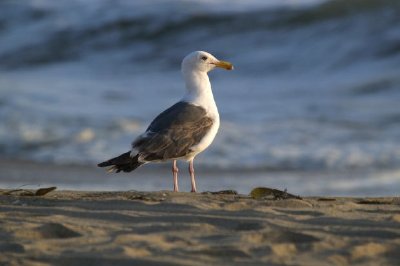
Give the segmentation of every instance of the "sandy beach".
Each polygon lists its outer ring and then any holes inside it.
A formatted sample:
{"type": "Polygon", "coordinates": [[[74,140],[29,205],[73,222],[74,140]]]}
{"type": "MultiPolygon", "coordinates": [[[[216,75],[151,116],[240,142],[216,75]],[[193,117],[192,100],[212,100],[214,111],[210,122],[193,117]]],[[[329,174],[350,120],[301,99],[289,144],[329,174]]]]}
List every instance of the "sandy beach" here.
{"type": "Polygon", "coordinates": [[[0,190],[0,255],[0,265],[397,265],[400,260],[400,197],[372,198],[328,198],[310,197],[299,199],[266,198],[256,199],[246,195],[234,194],[192,193],[163,191],[157,192],[98,192],[54,191],[42,196],[34,196],[35,191],[17,190],[0,190]]]}

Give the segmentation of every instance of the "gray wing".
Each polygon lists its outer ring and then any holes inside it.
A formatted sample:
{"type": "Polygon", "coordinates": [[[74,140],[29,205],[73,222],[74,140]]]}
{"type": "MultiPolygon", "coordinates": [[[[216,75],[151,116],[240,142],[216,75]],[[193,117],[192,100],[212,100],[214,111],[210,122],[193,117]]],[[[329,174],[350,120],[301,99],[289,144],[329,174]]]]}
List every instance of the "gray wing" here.
{"type": "Polygon", "coordinates": [[[213,120],[206,115],[206,111],[201,107],[185,102],[178,102],[163,112],[155,118],[147,129],[145,134],[141,136],[132,143],[132,147],[137,150],[141,159],[147,161],[172,159],[182,157],[191,152],[191,147],[199,143],[208,132],[213,124],[213,120]]]}

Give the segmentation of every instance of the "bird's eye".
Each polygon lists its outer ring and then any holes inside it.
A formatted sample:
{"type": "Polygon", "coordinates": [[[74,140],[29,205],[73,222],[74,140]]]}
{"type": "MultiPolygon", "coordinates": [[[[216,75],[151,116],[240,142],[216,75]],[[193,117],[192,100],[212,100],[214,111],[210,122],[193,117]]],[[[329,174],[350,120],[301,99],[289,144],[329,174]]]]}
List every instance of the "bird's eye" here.
{"type": "Polygon", "coordinates": [[[202,56],[201,58],[204,62],[205,60],[206,62],[207,58],[206,56],[202,56]]]}

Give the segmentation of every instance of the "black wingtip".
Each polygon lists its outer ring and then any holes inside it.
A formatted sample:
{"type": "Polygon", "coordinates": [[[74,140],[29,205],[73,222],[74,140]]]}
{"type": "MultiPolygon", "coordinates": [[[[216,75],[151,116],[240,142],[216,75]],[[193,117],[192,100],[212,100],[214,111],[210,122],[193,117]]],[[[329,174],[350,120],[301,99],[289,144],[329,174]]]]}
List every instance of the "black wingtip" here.
{"type": "Polygon", "coordinates": [[[98,167],[106,167],[111,166],[111,167],[108,172],[113,172],[115,171],[117,173],[122,171],[125,172],[130,172],[134,170],[144,163],[138,161],[139,155],[137,155],[134,157],[130,157],[130,152],[126,152],[126,153],[120,155],[120,156],[116,157],[104,162],[97,164],[98,167]]]}
{"type": "Polygon", "coordinates": [[[112,165],[107,161],[105,162],[103,162],[96,165],[99,167],[104,167],[112,165]]]}

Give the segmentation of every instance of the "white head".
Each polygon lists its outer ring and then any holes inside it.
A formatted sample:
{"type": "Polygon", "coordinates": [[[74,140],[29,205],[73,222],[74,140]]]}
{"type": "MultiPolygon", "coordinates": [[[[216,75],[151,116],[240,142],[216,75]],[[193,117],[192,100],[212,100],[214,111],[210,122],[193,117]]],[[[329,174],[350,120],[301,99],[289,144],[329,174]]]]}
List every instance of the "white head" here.
{"type": "Polygon", "coordinates": [[[227,70],[231,70],[233,69],[233,65],[231,63],[224,61],[219,60],[209,53],[202,51],[196,51],[191,53],[184,58],[182,62],[182,71],[184,74],[188,72],[193,72],[193,71],[206,73],[212,70],[216,67],[218,67],[223,68],[227,70]]]}

